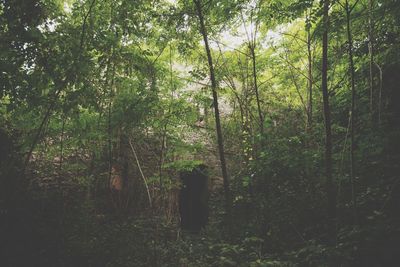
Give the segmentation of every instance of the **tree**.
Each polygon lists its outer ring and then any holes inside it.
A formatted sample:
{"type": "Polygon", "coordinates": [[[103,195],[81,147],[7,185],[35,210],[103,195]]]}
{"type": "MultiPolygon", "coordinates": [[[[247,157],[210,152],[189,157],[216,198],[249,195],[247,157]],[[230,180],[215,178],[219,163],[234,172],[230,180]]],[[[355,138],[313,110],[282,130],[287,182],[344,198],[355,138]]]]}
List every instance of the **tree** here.
{"type": "Polygon", "coordinates": [[[205,24],[203,15],[202,4],[200,0],[194,0],[196,10],[199,21],[199,29],[202,36],[205,47],[207,58],[210,76],[214,110],[216,126],[217,138],[219,155],[220,159],[224,187],[225,197],[227,212],[230,213],[232,203],[228,174],[226,164],[222,131],[220,117],[220,113],[218,103],[218,92],[217,94],[218,86],[217,81],[215,75],[214,66],[208,39],[207,30],[205,24]]]}
{"type": "Polygon", "coordinates": [[[350,122],[350,136],[351,140],[350,155],[350,161],[351,169],[350,173],[351,185],[352,196],[353,216],[354,223],[358,222],[357,221],[357,209],[355,187],[355,151],[356,144],[355,135],[356,113],[356,102],[355,73],[353,54],[353,40],[351,28],[351,13],[354,8],[356,4],[350,7],[349,0],[345,0],[345,6],[344,6],[346,14],[346,27],[348,47],[349,69],[349,73],[351,89],[351,99],[350,122]]]}
{"type": "MultiPolygon", "coordinates": [[[[253,17],[253,9],[250,15],[250,34],[247,29],[245,19],[241,11],[241,17],[243,22],[243,26],[246,30],[248,48],[250,52],[250,55],[252,67],[252,72],[253,86],[256,99],[257,110],[260,130],[261,136],[264,132],[264,120],[262,112],[258,84],[257,73],[256,54],[257,36],[259,28],[259,23],[260,23],[258,15],[254,22],[253,17]]],[[[254,8],[259,12],[260,6],[255,7],[251,6],[250,8],[254,8]]]]}
{"type": "Polygon", "coordinates": [[[307,50],[308,72],[308,80],[307,78],[308,86],[308,96],[307,115],[307,128],[308,128],[312,127],[313,115],[313,76],[312,69],[313,65],[312,58],[312,44],[311,23],[311,12],[312,8],[311,8],[305,12],[307,13],[306,17],[306,21],[307,43],[307,50]]]}
{"type": "Polygon", "coordinates": [[[329,19],[329,12],[330,4],[329,0],[323,0],[323,25],[322,48],[322,71],[321,76],[322,82],[321,87],[323,95],[323,109],[325,125],[325,169],[326,181],[327,203],[327,208],[329,224],[329,236],[330,242],[334,242],[336,235],[336,194],[335,185],[333,181],[332,156],[332,141],[331,118],[331,114],[329,102],[328,83],[328,41],[329,19]]]}
{"type": "Polygon", "coordinates": [[[368,0],[368,42],[369,64],[369,76],[370,102],[369,104],[370,108],[370,112],[371,118],[373,121],[374,111],[374,71],[373,67],[374,63],[374,28],[373,11],[373,7],[374,5],[373,0],[368,0]]]}

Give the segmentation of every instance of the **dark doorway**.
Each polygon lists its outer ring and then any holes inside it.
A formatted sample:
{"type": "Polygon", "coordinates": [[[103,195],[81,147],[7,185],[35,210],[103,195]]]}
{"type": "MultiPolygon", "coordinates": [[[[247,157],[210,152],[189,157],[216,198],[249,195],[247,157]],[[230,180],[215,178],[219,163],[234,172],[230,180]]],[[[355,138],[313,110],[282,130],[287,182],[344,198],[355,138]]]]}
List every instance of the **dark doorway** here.
{"type": "Polygon", "coordinates": [[[201,230],[206,224],[208,220],[208,175],[206,166],[202,164],[197,166],[191,171],[182,171],[180,174],[182,185],[179,196],[179,209],[181,220],[181,228],[188,231],[197,232],[201,230]]]}

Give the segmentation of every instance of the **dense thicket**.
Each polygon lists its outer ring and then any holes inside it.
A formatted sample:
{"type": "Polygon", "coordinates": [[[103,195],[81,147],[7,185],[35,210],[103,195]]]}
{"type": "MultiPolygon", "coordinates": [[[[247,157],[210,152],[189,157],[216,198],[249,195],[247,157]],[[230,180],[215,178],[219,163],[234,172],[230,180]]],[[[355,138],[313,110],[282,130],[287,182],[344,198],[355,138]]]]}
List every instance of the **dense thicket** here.
{"type": "Polygon", "coordinates": [[[400,92],[398,78],[400,71],[400,2],[395,0],[325,0],[321,1],[253,0],[175,0],[134,1],[122,0],[0,0],[0,234],[1,266],[399,266],[400,218],[397,206],[400,200],[400,92]],[[207,227],[195,234],[179,231],[179,175],[200,167],[208,170],[210,196],[209,203],[210,218],[207,227]]]}

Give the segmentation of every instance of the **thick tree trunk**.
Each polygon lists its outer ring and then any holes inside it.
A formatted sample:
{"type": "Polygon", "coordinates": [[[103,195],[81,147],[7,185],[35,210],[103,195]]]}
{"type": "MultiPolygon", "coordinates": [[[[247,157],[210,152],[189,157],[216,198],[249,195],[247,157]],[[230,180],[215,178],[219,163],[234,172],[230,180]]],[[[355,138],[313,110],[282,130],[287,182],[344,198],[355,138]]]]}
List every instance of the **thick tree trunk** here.
{"type": "Polygon", "coordinates": [[[229,212],[231,207],[231,202],[232,202],[228,176],[224,151],[223,137],[222,132],[220,118],[220,114],[218,104],[218,99],[217,90],[218,86],[216,81],[215,74],[212,57],[209,45],[208,38],[203,16],[201,3],[200,0],[195,0],[196,9],[199,20],[200,26],[200,32],[203,38],[204,43],[207,56],[210,75],[212,93],[216,125],[217,138],[220,160],[223,179],[224,190],[226,203],[227,207],[227,212],[229,212]]]}
{"type": "Polygon", "coordinates": [[[329,11],[329,0],[325,0],[323,3],[323,16],[324,28],[322,44],[322,82],[323,104],[324,115],[325,125],[325,169],[326,181],[327,203],[327,208],[329,223],[329,238],[332,244],[334,243],[336,238],[336,193],[335,186],[333,181],[332,166],[332,144],[331,121],[331,115],[329,103],[329,98],[327,78],[328,74],[328,39],[329,11]]]}
{"type": "Polygon", "coordinates": [[[355,85],[355,73],[353,57],[353,43],[351,29],[351,9],[348,0],[346,0],[345,6],[346,12],[347,32],[348,46],[349,68],[349,72],[351,85],[351,102],[350,123],[351,121],[350,130],[351,146],[350,150],[351,170],[350,176],[351,182],[352,199],[354,223],[355,225],[357,222],[357,209],[355,193],[355,157],[354,153],[355,149],[355,115],[356,117],[355,110],[355,100],[356,96],[355,85]]]}

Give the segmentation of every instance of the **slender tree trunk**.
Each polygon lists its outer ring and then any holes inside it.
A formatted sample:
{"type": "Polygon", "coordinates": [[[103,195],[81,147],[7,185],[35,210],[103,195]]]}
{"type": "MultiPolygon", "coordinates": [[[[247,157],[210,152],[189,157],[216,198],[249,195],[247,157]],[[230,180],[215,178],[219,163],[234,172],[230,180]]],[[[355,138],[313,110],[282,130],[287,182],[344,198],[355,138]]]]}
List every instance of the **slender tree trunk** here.
{"type": "Polygon", "coordinates": [[[141,165],[139,161],[139,159],[132,143],[131,139],[128,139],[128,142],[130,146],[132,154],[134,155],[138,168],[139,171],[143,180],[147,193],[150,209],[151,208],[153,207],[152,203],[152,199],[149,188],[147,180],[142,170],[141,165]]]}
{"type": "Polygon", "coordinates": [[[62,116],[62,127],[61,131],[60,148],[60,154],[59,171],[61,175],[63,161],[64,147],[64,139],[65,125],[66,119],[64,113],[62,116]]]}
{"type": "MultiPolygon", "coordinates": [[[[82,24],[81,32],[80,45],[80,50],[82,50],[83,49],[84,41],[86,30],[88,17],[89,17],[95,4],[96,0],[92,0],[91,4],[90,4],[88,12],[85,15],[82,24]]],[[[79,57],[79,59],[82,55],[80,52],[79,57]]]]}
{"type": "MultiPolygon", "coordinates": [[[[115,62],[112,66],[112,75],[111,79],[109,96],[108,111],[108,130],[107,128],[108,135],[108,142],[109,170],[109,180],[111,180],[112,170],[113,160],[112,147],[113,149],[112,140],[112,129],[111,124],[112,104],[112,100],[114,92],[113,92],[115,73],[115,62]]],[[[112,54],[113,55],[114,54],[114,50],[113,49],[112,54]]],[[[107,84],[107,79],[106,82],[107,84]]]]}
{"type": "Polygon", "coordinates": [[[216,81],[215,74],[212,57],[209,45],[208,38],[203,16],[201,3],[200,0],[194,0],[196,7],[197,14],[199,19],[200,27],[200,32],[203,38],[204,43],[207,56],[210,75],[212,93],[216,125],[217,139],[220,159],[223,181],[225,197],[227,212],[230,213],[231,206],[232,202],[228,176],[224,151],[223,137],[222,132],[220,118],[220,114],[218,104],[218,97],[217,90],[218,86],[216,81]]]}
{"type": "Polygon", "coordinates": [[[331,115],[329,101],[328,84],[327,80],[328,72],[328,39],[329,11],[329,0],[324,0],[323,5],[323,16],[324,28],[322,44],[322,82],[323,104],[324,115],[325,125],[325,169],[326,181],[327,203],[327,208],[329,223],[329,239],[332,244],[335,242],[336,236],[336,193],[335,186],[333,181],[332,166],[332,144],[331,121],[331,115]]]}
{"type": "MultiPolygon", "coordinates": [[[[33,151],[40,140],[42,134],[43,128],[43,127],[47,122],[55,105],[59,95],[64,88],[68,83],[67,79],[65,79],[65,80],[61,82],[61,86],[55,91],[54,97],[47,110],[43,118],[41,123],[28,152],[25,160],[24,167],[24,172],[26,169],[33,151]]],[[[81,32],[79,53],[76,59],[78,63],[81,58],[84,42],[86,30],[87,19],[91,12],[96,0],[92,0],[88,11],[85,15],[83,20],[81,32]]]]}
{"type": "Polygon", "coordinates": [[[382,87],[383,79],[383,74],[382,69],[375,61],[374,63],[377,68],[378,68],[379,72],[379,88],[378,105],[378,125],[381,126],[381,122],[382,104],[382,95],[383,85],[382,87]]]}
{"type": "MultiPolygon", "coordinates": [[[[313,120],[313,76],[312,69],[313,65],[312,42],[311,25],[312,27],[311,18],[312,6],[306,11],[306,31],[307,37],[306,41],[307,47],[307,88],[308,86],[307,100],[306,98],[307,104],[306,110],[307,112],[306,133],[310,133],[312,128],[313,120]]],[[[313,165],[311,157],[304,157],[305,163],[304,161],[306,175],[309,177],[312,177],[312,167],[313,165]]],[[[311,146],[311,135],[307,134],[305,141],[305,149],[309,149],[311,146]]],[[[315,194],[316,190],[315,189],[316,181],[311,181],[310,185],[311,191],[315,194]]]]}
{"type": "Polygon", "coordinates": [[[369,60],[369,79],[370,99],[370,111],[371,117],[373,120],[374,114],[373,102],[374,94],[374,90],[373,86],[374,74],[373,67],[374,57],[374,53],[373,32],[373,20],[372,16],[373,0],[369,0],[369,5],[368,30],[368,40],[369,60]]]}
{"type": "Polygon", "coordinates": [[[263,116],[261,108],[259,93],[257,79],[256,64],[255,45],[255,40],[252,40],[253,43],[249,45],[250,50],[251,54],[252,62],[252,71],[254,87],[255,94],[256,98],[258,114],[259,117],[260,129],[261,134],[263,134],[264,130],[263,124],[264,124],[263,116]]]}
{"type": "Polygon", "coordinates": [[[112,173],[113,158],[112,155],[112,138],[111,119],[111,98],[110,101],[108,105],[108,115],[107,124],[108,142],[108,158],[109,164],[108,175],[109,181],[111,181],[112,173]]]}
{"type": "Polygon", "coordinates": [[[311,39],[311,31],[310,33],[311,24],[309,21],[309,15],[307,15],[307,23],[310,23],[310,24],[306,26],[307,28],[307,40],[308,70],[308,100],[307,129],[308,129],[312,127],[312,121],[313,107],[312,103],[313,93],[313,87],[312,66],[312,60],[311,39]]]}
{"type": "Polygon", "coordinates": [[[28,165],[33,152],[41,137],[43,133],[45,125],[47,124],[51,114],[54,108],[59,95],[64,86],[62,86],[58,89],[57,89],[48,108],[47,109],[45,114],[37,131],[29,150],[25,159],[24,167],[24,171],[25,171],[28,165]]]}
{"type": "Polygon", "coordinates": [[[163,129],[161,140],[160,154],[159,159],[159,182],[161,197],[162,198],[164,197],[163,178],[162,179],[163,173],[163,168],[165,157],[166,144],[167,134],[167,128],[168,122],[165,122],[163,129]]]}
{"type": "Polygon", "coordinates": [[[356,116],[355,112],[355,102],[356,98],[355,83],[355,73],[353,57],[353,42],[351,28],[351,11],[348,0],[346,0],[345,6],[346,12],[347,31],[348,47],[349,67],[349,71],[351,86],[351,98],[350,127],[350,132],[351,144],[350,151],[351,171],[350,175],[351,183],[352,198],[353,212],[353,216],[354,224],[358,223],[357,222],[357,209],[355,191],[355,157],[354,153],[356,144],[355,141],[355,120],[356,116]]]}

